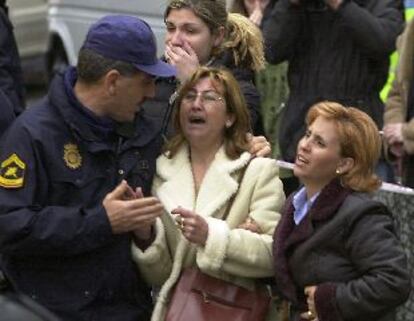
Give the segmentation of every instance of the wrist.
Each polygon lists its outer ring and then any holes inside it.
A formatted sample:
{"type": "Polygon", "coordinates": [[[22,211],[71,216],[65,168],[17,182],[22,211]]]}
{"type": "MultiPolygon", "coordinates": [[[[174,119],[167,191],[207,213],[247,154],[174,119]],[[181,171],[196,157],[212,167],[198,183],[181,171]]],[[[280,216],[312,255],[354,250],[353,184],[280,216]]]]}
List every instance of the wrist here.
{"type": "Polygon", "coordinates": [[[134,231],[134,242],[137,247],[143,251],[145,251],[152,243],[155,239],[155,230],[153,225],[144,231],[142,230],[138,231],[134,231]]]}
{"type": "Polygon", "coordinates": [[[145,228],[141,228],[134,231],[134,236],[135,240],[142,241],[146,241],[152,237],[154,233],[154,229],[152,225],[145,228]]]}

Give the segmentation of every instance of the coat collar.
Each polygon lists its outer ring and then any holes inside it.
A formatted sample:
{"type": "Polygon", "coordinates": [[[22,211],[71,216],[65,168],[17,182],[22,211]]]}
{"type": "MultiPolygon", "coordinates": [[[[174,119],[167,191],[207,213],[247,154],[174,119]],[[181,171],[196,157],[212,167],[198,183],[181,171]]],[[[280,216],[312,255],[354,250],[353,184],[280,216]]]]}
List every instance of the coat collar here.
{"type": "Polygon", "coordinates": [[[309,212],[299,225],[296,226],[293,218],[294,208],[292,203],[293,199],[292,194],[286,202],[282,212],[282,217],[275,232],[273,249],[275,264],[275,273],[277,286],[282,295],[293,302],[298,302],[298,295],[303,293],[297,293],[296,288],[289,271],[288,262],[289,257],[288,253],[292,253],[292,249],[300,243],[311,237],[314,231],[314,227],[320,222],[326,221],[335,215],[347,196],[351,193],[351,190],[343,187],[340,183],[339,179],[335,179],[324,188],[313,204],[309,212]]]}
{"type": "Polygon", "coordinates": [[[164,155],[160,156],[157,161],[157,175],[162,182],[155,192],[160,200],[169,212],[178,206],[193,210],[199,214],[205,216],[211,216],[226,203],[237,190],[238,186],[237,177],[232,175],[247,164],[251,155],[247,152],[243,153],[238,159],[232,160],[227,157],[223,145],[218,151],[203,180],[196,201],[194,182],[190,161],[188,144],[184,144],[171,160],[164,155]]]}
{"type": "Polygon", "coordinates": [[[73,88],[76,78],[76,72],[75,68],[70,68],[64,73],[59,73],[54,79],[50,87],[48,95],[50,103],[70,129],[73,135],[79,141],[87,142],[86,147],[90,152],[111,151],[115,151],[116,144],[120,136],[124,137],[128,142],[123,144],[122,148],[125,149],[131,146],[138,147],[145,146],[161,134],[161,127],[157,124],[158,120],[145,114],[144,110],[141,109],[133,123],[117,124],[116,122],[107,120],[107,123],[113,124],[113,130],[99,128],[104,126],[95,126],[91,125],[93,122],[87,119],[99,118],[91,115],[86,116],[85,112],[80,112],[81,108],[86,109],[77,99],[73,92],[73,88]]]}

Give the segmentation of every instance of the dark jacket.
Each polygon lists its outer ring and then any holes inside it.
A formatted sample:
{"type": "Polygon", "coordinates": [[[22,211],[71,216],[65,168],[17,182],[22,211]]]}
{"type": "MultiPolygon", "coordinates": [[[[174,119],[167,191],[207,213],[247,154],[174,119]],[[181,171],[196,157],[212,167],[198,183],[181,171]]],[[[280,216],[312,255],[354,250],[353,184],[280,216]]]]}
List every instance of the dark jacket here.
{"type": "Polygon", "coordinates": [[[378,94],[387,80],[389,64],[389,56],[395,48],[395,42],[398,35],[403,29],[403,15],[399,0],[360,0],[356,1],[344,0],[337,12],[328,9],[323,0],[312,0],[300,1],[303,5],[293,5],[290,0],[279,0],[274,7],[271,19],[267,19],[264,26],[264,33],[266,48],[266,58],[271,63],[278,63],[285,60],[289,62],[288,78],[290,94],[281,122],[279,140],[283,158],[289,161],[294,159],[297,143],[305,131],[304,119],[311,105],[322,100],[338,101],[346,106],[354,106],[368,113],[382,129],[383,104],[378,94]]]}
{"type": "Polygon", "coordinates": [[[406,300],[410,291],[410,278],[407,268],[406,256],[395,232],[391,215],[383,204],[372,200],[365,194],[353,192],[343,187],[335,180],[324,188],[303,220],[296,226],[293,220],[292,194],[286,203],[274,237],[274,254],[276,285],[277,289],[283,297],[290,301],[295,321],[300,320],[299,311],[307,311],[304,286],[316,285],[315,300],[319,321],[393,321],[395,308],[406,300]]]}
{"type": "MultiPolygon", "coordinates": [[[[249,69],[235,66],[232,58],[228,53],[224,53],[213,61],[209,66],[216,67],[224,67],[230,70],[238,82],[247,104],[250,113],[252,130],[254,135],[264,135],[264,129],[260,111],[260,96],[255,86],[254,81],[255,76],[253,71],[249,69]]],[[[172,121],[171,123],[173,112],[172,113],[173,106],[169,104],[174,101],[171,98],[178,86],[177,79],[173,78],[158,78],[156,81],[156,93],[154,99],[149,99],[142,105],[147,114],[158,119],[160,124],[167,126],[166,134],[170,137],[173,132],[172,121]]]]}
{"type": "Polygon", "coordinates": [[[7,15],[7,8],[0,4],[0,136],[17,116],[23,111],[25,105],[24,100],[24,86],[19,56],[13,31],[13,27],[7,15]]]}
{"type": "Polygon", "coordinates": [[[141,186],[147,196],[150,192],[155,164],[162,143],[159,129],[155,128],[151,120],[141,114],[131,137],[123,137],[114,132],[113,127],[94,123],[92,118],[85,113],[74,96],[72,88],[67,88],[67,73],[57,77],[51,85],[47,98],[37,106],[33,106],[18,118],[4,135],[0,147],[0,250],[3,254],[3,270],[17,291],[24,293],[42,304],[65,320],[128,321],[149,320],[151,312],[150,291],[142,280],[131,258],[131,234],[113,235],[102,201],[105,195],[116,187],[122,179],[126,179],[132,188],[141,186]]]}

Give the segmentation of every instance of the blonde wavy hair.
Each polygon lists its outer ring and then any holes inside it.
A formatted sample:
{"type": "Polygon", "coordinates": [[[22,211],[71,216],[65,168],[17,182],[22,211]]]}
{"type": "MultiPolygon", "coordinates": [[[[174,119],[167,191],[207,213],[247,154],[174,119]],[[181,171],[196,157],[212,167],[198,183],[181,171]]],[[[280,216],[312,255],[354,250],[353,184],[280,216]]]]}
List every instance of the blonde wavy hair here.
{"type": "Polygon", "coordinates": [[[351,157],[354,161],[354,165],[352,169],[340,177],[342,184],[356,191],[365,192],[372,192],[378,189],[381,185],[381,181],[374,172],[381,152],[381,139],[376,125],[369,115],[358,109],[353,107],[345,107],[339,103],[328,101],[323,101],[312,106],[308,112],[306,119],[307,126],[313,123],[317,117],[321,117],[334,123],[339,137],[341,153],[341,157],[351,157]]]}
{"type": "Polygon", "coordinates": [[[242,64],[255,71],[259,71],[263,69],[265,65],[263,37],[260,29],[248,18],[238,13],[231,13],[228,15],[227,28],[227,34],[224,42],[222,45],[222,49],[227,49],[231,51],[234,59],[235,65],[238,66],[242,64]]]}

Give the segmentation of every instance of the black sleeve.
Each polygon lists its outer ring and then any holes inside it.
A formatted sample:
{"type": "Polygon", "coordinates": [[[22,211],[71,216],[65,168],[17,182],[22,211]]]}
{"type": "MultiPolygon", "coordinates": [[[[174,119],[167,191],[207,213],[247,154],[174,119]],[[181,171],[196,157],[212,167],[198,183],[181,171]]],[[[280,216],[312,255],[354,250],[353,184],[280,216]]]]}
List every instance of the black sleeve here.
{"type": "Polygon", "coordinates": [[[16,116],[24,109],[24,91],[20,63],[20,58],[18,54],[16,42],[14,37],[13,28],[10,21],[2,8],[0,8],[0,88],[6,96],[9,102],[13,106],[13,110],[16,116]]]}
{"type": "Polygon", "coordinates": [[[271,63],[276,64],[288,59],[294,50],[295,44],[299,36],[301,28],[301,22],[303,14],[303,8],[300,6],[296,6],[291,4],[290,0],[279,0],[274,7],[269,17],[267,17],[263,23],[263,34],[265,42],[265,50],[266,60],[271,63]]]}
{"type": "Polygon", "coordinates": [[[341,18],[341,22],[348,32],[355,40],[361,48],[371,56],[387,56],[395,50],[395,45],[397,37],[403,30],[404,26],[403,14],[399,5],[399,1],[393,0],[373,0],[367,1],[367,5],[363,7],[352,1],[344,1],[337,13],[341,18]]]}
{"type": "Polygon", "coordinates": [[[261,102],[260,95],[253,81],[248,80],[243,78],[240,74],[240,77],[236,69],[233,74],[238,81],[241,90],[243,94],[250,113],[252,131],[253,135],[258,136],[264,136],[265,134],[261,112],[261,102]]]}
{"type": "Polygon", "coordinates": [[[340,283],[325,283],[318,285],[315,297],[319,320],[368,320],[377,319],[384,313],[396,307],[407,299],[410,291],[410,276],[408,272],[406,256],[401,244],[396,235],[391,217],[383,205],[370,209],[356,220],[351,226],[346,242],[346,247],[352,262],[357,266],[360,276],[348,282],[340,283]]]}

